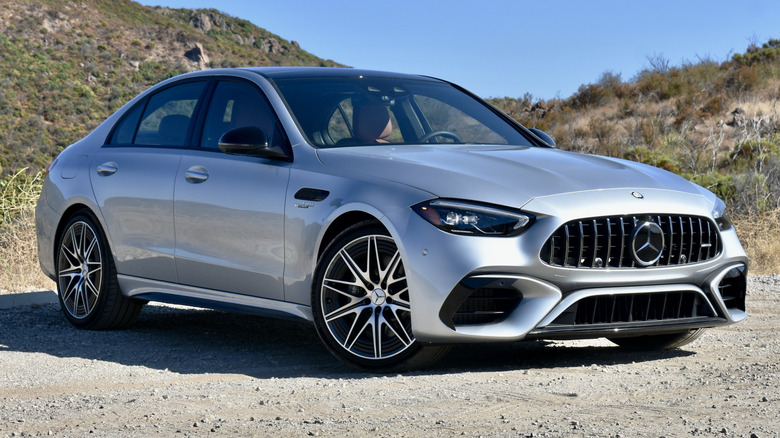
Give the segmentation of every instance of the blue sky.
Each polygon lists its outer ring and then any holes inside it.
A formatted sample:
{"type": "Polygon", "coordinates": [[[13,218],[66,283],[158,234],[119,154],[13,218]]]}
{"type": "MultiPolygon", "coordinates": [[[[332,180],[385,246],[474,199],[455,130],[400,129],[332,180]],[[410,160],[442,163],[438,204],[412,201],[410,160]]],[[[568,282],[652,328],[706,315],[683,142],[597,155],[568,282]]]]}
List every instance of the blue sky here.
{"type": "Polygon", "coordinates": [[[187,8],[213,8],[249,21],[287,40],[295,40],[309,53],[354,67],[431,75],[455,82],[483,97],[522,97],[526,92],[543,99],[570,97],[581,84],[595,83],[604,71],[610,71],[629,81],[641,70],[649,67],[648,57],[660,55],[674,66],[707,58],[722,61],[744,51],[751,42],[763,43],[770,38],[780,38],[780,1],[735,0],[688,1],[684,0],[624,1],[536,1],[394,0],[390,1],[260,0],[141,0],[140,4],[187,8]]]}

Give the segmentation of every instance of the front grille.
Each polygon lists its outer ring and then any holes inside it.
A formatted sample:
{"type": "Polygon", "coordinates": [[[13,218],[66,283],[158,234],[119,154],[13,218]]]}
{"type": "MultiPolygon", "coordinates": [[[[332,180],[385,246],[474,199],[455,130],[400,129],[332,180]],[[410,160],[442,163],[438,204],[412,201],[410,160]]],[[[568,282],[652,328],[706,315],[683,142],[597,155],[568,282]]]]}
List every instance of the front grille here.
{"type": "Polygon", "coordinates": [[[664,237],[664,245],[659,260],[649,266],[671,266],[702,262],[716,257],[721,251],[721,243],[717,226],[707,218],[691,216],[649,215],[638,215],[595,218],[571,221],[558,228],[543,246],[540,256],[545,263],[554,266],[576,268],[631,268],[638,267],[631,248],[633,232],[639,224],[650,221],[660,226],[664,237]]]}
{"type": "Polygon", "coordinates": [[[452,323],[456,325],[486,324],[499,322],[506,318],[517,306],[522,299],[521,295],[517,290],[509,288],[505,288],[483,287],[473,292],[458,308],[452,317],[452,323]]]}
{"type": "Polygon", "coordinates": [[[552,325],[578,326],[600,324],[618,324],[677,320],[689,318],[708,317],[715,316],[707,302],[698,293],[687,291],[673,292],[645,293],[610,295],[586,297],[573,304],[554,321],[552,325]]]}

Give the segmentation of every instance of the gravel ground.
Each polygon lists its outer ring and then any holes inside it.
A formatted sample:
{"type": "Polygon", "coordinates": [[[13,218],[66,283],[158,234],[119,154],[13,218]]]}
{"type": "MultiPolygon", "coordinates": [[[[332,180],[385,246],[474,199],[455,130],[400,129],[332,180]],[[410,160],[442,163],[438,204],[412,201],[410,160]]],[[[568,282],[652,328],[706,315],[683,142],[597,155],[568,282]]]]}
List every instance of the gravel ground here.
{"type": "Polygon", "coordinates": [[[606,341],[535,342],[456,346],[445,359],[427,370],[385,376],[353,372],[331,357],[320,343],[312,326],[305,322],[149,304],[132,330],[96,333],[78,330],[67,324],[57,305],[29,306],[0,310],[0,437],[9,436],[352,436],[641,437],[780,437],[780,327],[780,275],[749,278],[748,320],[730,327],[708,330],[699,340],[679,350],[644,353],[622,351],[606,341]]]}

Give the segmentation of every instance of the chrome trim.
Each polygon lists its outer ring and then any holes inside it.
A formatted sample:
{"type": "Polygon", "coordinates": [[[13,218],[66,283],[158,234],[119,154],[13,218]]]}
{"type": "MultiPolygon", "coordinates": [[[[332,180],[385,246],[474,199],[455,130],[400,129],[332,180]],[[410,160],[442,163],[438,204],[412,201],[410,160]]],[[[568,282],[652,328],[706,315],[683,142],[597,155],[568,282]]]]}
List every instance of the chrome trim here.
{"type": "Polygon", "coordinates": [[[617,334],[626,335],[630,333],[631,336],[652,335],[677,332],[701,328],[709,328],[714,326],[731,324],[724,317],[698,317],[684,320],[677,320],[655,321],[647,325],[638,325],[620,324],[614,326],[607,324],[583,327],[578,326],[548,327],[543,327],[533,330],[527,334],[526,339],[591,339],[597,337],[610,337],[617,334]]]}
{"type": "MultiPolygon", "coordinates": [[[[692,292],[698,294],[709,306],[712,314],[717,315],[716,311],[704,292],[699,288],[695,286],[687,284],[665,284],[667,285],[649,286],[598,288],[581,290],[567,295],[542,321],[537,327],[544,327],[551,324],[565,311],[573,304],[583,299],[591,297],[600,296],[632,294],[665,293],[663,292],[692,292]]],[[[676,320],[668,320],[669,324],[676,320]]]]}
{"type": "MultiPolygon", "coordinates": [[[[632,239],[631,248],[634,261],[640,266],[645,267],[653,265],[660,260],[665,244],[663,230],[658,224],[649,220],[646,220],[635,227],[632,233],[632,239]],[[638,253],[648,247],[656,252],[651,260],[645,260],[638,253]],[[654,234],[660,235],[660,249],[653,245],[652,239],[654,234]],[[641,237],[644,237],[643,242],[640,242],[640,233],[642,233],[641,237]]],[[[594,255],[598,246],[594,245],[594,255]]],[[[594,233],[598,235],[597,231],[594,225],[594,233]]],[[[594,219],[594,224],[597,222],[594,219]]]]}
{"type": "Polygon", "coordinates": [[[250,296],[157,281],[124,275],[118,275],[118,281],[123,294],[127,297],[165,302],[163,299],[159,299],[158,295],[197,300],[204,302],[215,302],[215,308],[219,308],[218,304],[227,304],[250,309],[257,309],[280,313],[304,319],[313,322],[312,312],[309,306],[261,298],[250,296]]]}

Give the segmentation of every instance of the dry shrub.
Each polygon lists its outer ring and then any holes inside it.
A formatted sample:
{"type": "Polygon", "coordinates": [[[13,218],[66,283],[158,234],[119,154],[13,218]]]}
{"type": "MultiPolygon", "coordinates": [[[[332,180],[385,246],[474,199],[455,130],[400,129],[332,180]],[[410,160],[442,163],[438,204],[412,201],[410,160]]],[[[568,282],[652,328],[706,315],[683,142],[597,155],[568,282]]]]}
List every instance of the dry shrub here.
{"type": "Polygon", "coordinates": [[[43,177],[42,173],[31,175],[22,170],[18,172],[0,180],[0,294],[46,289],[51,290],[55,284],[43,274],[38,263],[36,238],[34,220],[34,209],[40,190],[43,177]]]}
{"type": "Polygon", "coordinates": [[[55,283],[43,274],[38,263],[36,239],[33,213],[32,209],[23,214],[11,224],[0,229],[0,294],[23,292],[37,290],[51,290],[55,289],[55,283]]]}
{"type": "Polygon", "coordinates": [[[755,275],[762,274],[780,273],[780,209],[769,212],[734,218],[733,221],[750,261],[750,273],[755,275]]]}
{"type": "MultiPolygon", "coordinates": [[[[768,115],[776,117],[780,116],[777,100],[761,99],[756,94],[745,100],[734,104],[735,108],[734,109],[738,107],[743,109],[745,113],[751,119],[764,117],[768,115]]],[[[767,95],[767,92],[762,93],[767,95]]]]}
{"type": "Polygon", "coordinates": [[[724,96],[719,95],[715,95],[708,98],[704,104],[700,109],[701,115],[705,117],[709,117],[717,115],[724,112],[726,107],[727,101],[724,96]]]}

